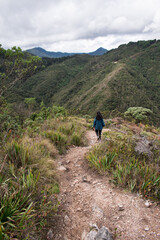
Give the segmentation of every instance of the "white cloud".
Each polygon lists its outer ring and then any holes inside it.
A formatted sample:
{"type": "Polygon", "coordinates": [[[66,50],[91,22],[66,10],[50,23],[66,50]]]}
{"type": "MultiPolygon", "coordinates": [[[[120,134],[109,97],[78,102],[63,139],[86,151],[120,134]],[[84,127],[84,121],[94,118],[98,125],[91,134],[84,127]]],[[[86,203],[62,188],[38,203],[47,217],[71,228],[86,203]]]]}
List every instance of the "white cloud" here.
{"type": "Polygon", "coordinates": [[[0,34],[1,32],[0,43],[5,47],[19,46],[25,49],[36,46],[44,47],[45,49],[53,51],[86,52],[92,51],[101,46],[110,49],[116,47],[120,44],[144,39],[145,40],[157,38],[160,38],[160,4],[159,0],[86,0],[33,0],[0,0],[0,34]]]}

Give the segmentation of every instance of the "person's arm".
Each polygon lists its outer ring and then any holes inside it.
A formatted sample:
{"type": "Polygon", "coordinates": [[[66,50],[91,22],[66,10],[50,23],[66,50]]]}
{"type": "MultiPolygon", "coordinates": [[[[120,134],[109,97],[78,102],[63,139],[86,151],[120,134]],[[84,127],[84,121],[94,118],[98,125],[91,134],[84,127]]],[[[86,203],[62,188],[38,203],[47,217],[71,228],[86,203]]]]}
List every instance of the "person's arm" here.
{"type": "Polygon", "coordinates": [[[96,124],[96,118],[94,119],[93,128],[95,128],[96,124]]]}
{"type": "Polygon", "coordinates": [[[102,125],[104,128],[105,124],[103,118],[102,121],[102,125]]]}

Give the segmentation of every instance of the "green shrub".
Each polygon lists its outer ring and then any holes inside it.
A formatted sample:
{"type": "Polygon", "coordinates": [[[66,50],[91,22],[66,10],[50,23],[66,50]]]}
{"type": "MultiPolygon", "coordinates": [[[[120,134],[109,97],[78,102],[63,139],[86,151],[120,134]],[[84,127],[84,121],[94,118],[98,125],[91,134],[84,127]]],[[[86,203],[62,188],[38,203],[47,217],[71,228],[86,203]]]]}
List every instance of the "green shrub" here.
{"type": "Polygon", "coordinates": [[[135,120],[137,122],[135,123],[143,122],[147,122],[148,118],[148,116],[152,114],[152,111],[149,109],[141,107],[130,107],[124,114],[125,117],[127,118],[131,118],[135,120]]]}
{"type": "Polygon", "coordinates": [[[53,105],[52,110],[51,108],[52,116],[55,117],[62,117],[60,116],[65,117],[66,117],[68,113],[67,114],[67,110],[63,107],[53,105]]]}

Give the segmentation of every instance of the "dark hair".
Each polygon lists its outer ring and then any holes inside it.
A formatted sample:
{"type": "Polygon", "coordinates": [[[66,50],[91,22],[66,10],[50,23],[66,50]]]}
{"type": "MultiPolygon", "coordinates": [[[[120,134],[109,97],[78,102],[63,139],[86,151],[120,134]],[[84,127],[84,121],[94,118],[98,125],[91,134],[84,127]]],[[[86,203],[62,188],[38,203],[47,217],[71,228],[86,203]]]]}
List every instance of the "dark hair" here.
{"type": "Polygon", "coordinates": [[[96,120],[100,120],[104,118],[103,117],[101,113],[99,112],[97,112],[96,119],[96,120]]]}

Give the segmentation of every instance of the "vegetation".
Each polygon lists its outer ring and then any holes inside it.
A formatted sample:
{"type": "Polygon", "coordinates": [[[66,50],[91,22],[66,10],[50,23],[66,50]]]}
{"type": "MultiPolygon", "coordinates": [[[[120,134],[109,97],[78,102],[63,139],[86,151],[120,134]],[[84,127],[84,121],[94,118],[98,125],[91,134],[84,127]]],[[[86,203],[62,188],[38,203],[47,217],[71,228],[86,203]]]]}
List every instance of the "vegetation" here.
{"type": "MultiPolygon", "coordinates": [[[[28,118],[21,123],[18,117],[13,115],[12,108],[3,98],[1,101],[1,127],[3,131],[1,132],[0,165],[0,239],[23,239],[30,238],[33,236],[39,239],[44,239],[47,233],[41,230],[47,229],[50,217],[50,216],[54,217],[57,213],[60,204],[57,198],[57,194],[59,193],[59,187],[54,164],[54,160],[57,155],[65,152],[68,147],[74,144],[76,146],[87,144],[84,136],[84,127],[82,121],[72,117],[67,117],[67,111],[62,107],[52,106],[54,107],[46,107],[42,101],[40,110],[34,113],[28,118]]],[[[35,102],[35,98],[24,100],[29,105],[35,102]]]]}
{"type": "Polygon", "coordinates": [[[123,122],[118,126],[114,129],[115,124],[113,123],[110,125],[111,131],[105,132],[103,135],[103,142],[93,147],[86,157],[89,162],[90,166],[94,167],[101,173],[107,173],[113,183],[122,187],[127,188],[131,191],[139,192],[139,193],[148,198],[156,199],[160,200],[160,178],[159,174],[160,168],[160,160],[159,155],[160,151],[160,147],[158,135],[159,131],[153,128],[143,125],[137,126],[132,123],[123,122]],[[150,142],[154,142],[154,146],[156,146],[152,148],[152,153],[148,154],[144,152],[145,153],[138,154],[135,147],[137,144],[138,138],[141,142],[141,136],[145,136],[146,139],[150,142]],[[135,137],[134,133],[138,134],[139,132],[139,137],[135,137]]]}
{"type": "Polygon", "coordinates": [[[0,46],[0,154],[0,239],[25,239],[33,237],[43,239],[43,230],[47,227],[51,216],[56,216],[60,204],[57,198],[59,187],[55,169],[54,160],[58,154],[64,154],[70,146],[86,146],[85,127],[91,127],[92,123],[89,116],[102,109],[104,116],[110,117],[119,114],[134,119],[139,125],[122,120],[120,125],[115,121],[110,120],[107,125],[111,131],[104,133],[103,142],[94,147],[86,157],[90,165],[96,168],[101,173],[109,175],[114,183],[153,199],[160,199],[160,156],[159,129],[148,125],[144,125],[140,122],[159,124],[160,114],[159,79],[159,71],[160,57],[158,53],[160,46],[160,41],[141,41],[136,43],[129,43],[109,52],[103,56],[99,57],[83,55],[54,60],[48,59],[43,60],[33,57],[27,53],[23,53],[20,48],[15,47],[9,50],[5,50],[0,46]],[[138,152],[136,148],[143,140],[148,141],[150,147],[149,152],[138,152]],[[66,106],[73,113],[84,114],[85,119],[70,116],[67,110],[61,106],[66,106]],[[44,69],[42,61],[46,64],[44,69]],[[147,118],[150,113],[151,117],[147,118]]]}
{"type": "Polygon", "coordinates": [[[0,66],[0,96],[2,96],[6,95],[6,92],[16,86],[23,80],[23,81],[37,71],[41,66],[41,59],[38,57],[32,56],[28,54],[25,55],[22,51],[21,48],[14,47],[11,49],[6,50],[1,47],[1,44],[0,47],[0,59],[1,57],[0,66]]]}
{"type": "MultiPolygon", "coordinates": [[[[159,58],[160,41],[152,40],[154,41],[141,41],[134,43],[125,44],[120,46],[116,49],[109,51],[102,56],[98,56],[80,55],[69,57],[62,59],[44,59],[43,62],[46,67],[43,71],[39,71],[35,74],[28,78],[20,85],[13,88],[8,97],[8,101],[17,102],[24,101],[24,98],[28,98],[35,97],[39,104],[42,101],[49,106],[53,104],[64,106],[73,112],[78,113],[94,115],[97,110],[112,112],[117,111],[121,113],[126,112],[129,107],[136,107],[138,106],[150,109],[153,113],[151,118],[149,118],[149,122],[159,125],[160,119],[160,99],[159,95],[160,57],[159,58]]],[[[3,62],[3,58],[1,58],[1,62],[3,62]]]]}
{"type": "Polygon", "coordinates": [[[125,117],[131,119],[133,119],[137,122],[135,123],[143,122],[147,122],[148,120],[147,116],[152,114],[153,112],[149,109],[141,107],[130,107],[124,114],[125,117]]]}

